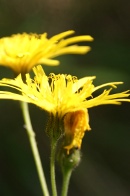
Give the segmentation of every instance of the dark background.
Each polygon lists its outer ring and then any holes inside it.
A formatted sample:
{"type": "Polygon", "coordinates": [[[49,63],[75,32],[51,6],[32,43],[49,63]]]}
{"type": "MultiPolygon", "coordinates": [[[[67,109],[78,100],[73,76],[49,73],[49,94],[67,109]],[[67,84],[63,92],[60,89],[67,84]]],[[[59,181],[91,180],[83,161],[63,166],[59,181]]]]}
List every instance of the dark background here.
{"type": "MultiPolygon", "coordinates": [[[[59,67],[43,67],[47,73],[53,72],[58,73],[67,73],[81,77],[88,75],[96,75],[97,78],[93,84],[98,85],[110,81],[124,81],[124,85],[119,86],[119,91],[130,89],[130,4],[130,0],[103,0],[83,0],[79,1],[73,0],[10,0],[0,0],[0,37],[9,36],[14,33],[31,32],[42,33],[47,32],[49,37],[61,32],[72,29],[76,31],[76,35],[90,34],[95,38],[94,42],[87,44],[92,46],[92,51],[86,55],[82,56],[70,55],[59,57],[61,64],[59,67]]],[[[69,195],[75,196],[130,196],[130,190],[130,122],[129,118],[130,108],[130,103],[124,103],[120,106],[109,105],[96,107],[89,110],[90,118],[90,124],[93,131],[87,132],[83,140],[82,149],[82,160],[79,166],[73,173],[70,184],[69,195]]],[[[0,103],[0,196],[21,196],[25,195],[32,196],[42,196],[41,190],[28,139],[23,124],[22,116],[18,102],[1,100],[0,103]]],[[[30,111],[40,153],[48,183],[50,189],[49,168],[49,156],[50,151],[49,140],[45,133],[45,127],[47,120],[47,116],[45,112],[31,104],[30,111]]],[[[0,78],[13,76],[12,71],[2,66],[0,68],[0,78]]],[[[57,166],[57,174],[58,192],[61,188],[61,175],[57,166]]]]}

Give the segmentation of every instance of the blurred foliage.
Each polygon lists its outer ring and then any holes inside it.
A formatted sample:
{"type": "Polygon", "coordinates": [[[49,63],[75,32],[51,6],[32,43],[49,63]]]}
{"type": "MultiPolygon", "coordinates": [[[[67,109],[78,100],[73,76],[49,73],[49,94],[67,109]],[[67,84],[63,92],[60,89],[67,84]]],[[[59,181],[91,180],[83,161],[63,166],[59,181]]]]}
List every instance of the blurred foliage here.
{"type": "MultiPolygon", "coordinates": [[[[44,67],[47,73],[53,72],[58,73],[69,73],[73,75],[77,75],[79,78],[88,75],[96,75],[97,79],[95,81],[95,85],[110,81],[123,81],[126,83],[118,88],[122,90],[130,89],[130,56],[129,52],[130,42],[130,1],[126,0],[122,1],[103,0],[83,0],[79,1],[73,0],[55,0],[55,2],[52,0],[0,0],[0,37],[7,36],[15,33],[26,32],[33,32],[40,33],[47,32],[49,37],[53,35],[69,29],[74,29],[77,35],[90,34],[96,39],[93,43],[89,43],[92,47],[92,51],[84,56],[75,56],[71,55],[60,57],[61,65],[57,67],[44,67]]],[[[130,123],[129,118],[130,104],[124,103],[120,106],[103,106],[95,108],[89,110],[90,118],[91,132],[87,132],[83,140],[82,151],[82,160],[80,165],[73,173],[70,185],[69,195],[96,196],[126,196],[130,195],[130,189],[129,185],[130,181],[130,123]]],[[[0,105],[0,146],[0,195],[5,196],[21,196],[25,195],[32,196],[40,196],[42,195],[31,151],[25,129],[24,129],[22,117],[18,102],[1,100],[0,105]]],[[[34,106],[30,105],[30,111],[34,128],[36,131],[38,145],[48,183],[50,185],[49,172],[49,155],[50,149],[49,144],[49,140],[44,131],[47,118],[46,113],[34,106]]],[[[13,77],[12,71],[0,66],[0,78],[7,77],[13,77]]],[[[60,191],[61,187],[61,178],[60,171],[57,169],[58,190],[60,191]]]]}

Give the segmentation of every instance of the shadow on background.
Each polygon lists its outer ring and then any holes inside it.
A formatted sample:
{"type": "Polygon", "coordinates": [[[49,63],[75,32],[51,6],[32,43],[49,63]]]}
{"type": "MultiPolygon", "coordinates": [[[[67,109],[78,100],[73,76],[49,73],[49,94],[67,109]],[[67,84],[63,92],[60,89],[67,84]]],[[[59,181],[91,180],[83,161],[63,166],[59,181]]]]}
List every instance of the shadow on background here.
{"type": "MultiPolygon", "coordinates": [[[[95,86],[110,81],[125,81],[124,85],[119,87],[119,91],[130,89],[130,36],[130,14],[129,10],[130,4],[129,0],[121,1],[100,1],[93,0],[89,1],[59,0],[54,1],[50,0],[14,0],[10,1],[6,0],[0,0],[0,37],[7,36],[15,33],[28,32],[34,32],[39,33],[48,32],[48,37],[61,32],[72,29],[76,30],[76,35],[89,34],[95,38],[95,42],[87,44],[92,46],[92,51],[84,56],[76,56],[71,55],[60,57],[61,63],[59,67],[43,67],[47,73],[53,72],[56,73],[67,73],[81,77],[88,75],[96,75],[95,86]]],[[[130,189],[129,185],[130,181],[130,123],[129,118],[130,104],[124,103],[120,106],[100,106],[89,110],[90,120],[91,132],[87,132],[83,140],[82,151],[82,160],[80,165],[73,173],[70,186],[69,195],[96,196],[126,196],[130,195],[130,189]]],[[[42,194],[37,175],[28,139],[23,124],[22,116],[18,102],[1,100],[0,103],[0,189],[0,195],[5,196],[21,196],[25,195],[32,196],[41,196],[42,194]]],[[[30,105],[30,111],[34,128],[36,131],[38,145],[48,183],[50,185],[49,172],[49,156],[50,150],[49,143],[49,139],[45,134],[45,125],[47,121],[47,116],[45,112],[34,106],[30,105]]],[[[7,77],[13,77],[12,71],[0,66],[0,78],[7,77]]],[[[57,174],[58,192],[61,188],[61,175],[57,167],[57,174]]]]}

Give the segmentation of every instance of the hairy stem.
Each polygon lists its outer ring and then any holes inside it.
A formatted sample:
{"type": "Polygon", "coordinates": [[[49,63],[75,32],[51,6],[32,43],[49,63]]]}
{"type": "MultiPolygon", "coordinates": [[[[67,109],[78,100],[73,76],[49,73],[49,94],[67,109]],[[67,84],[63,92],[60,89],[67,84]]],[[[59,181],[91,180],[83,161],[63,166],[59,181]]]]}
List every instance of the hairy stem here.
{"type": "Polygon", "coordinates": [[[57,196],[56,179],[55,176],[55,157],[56,149],[56,145],[57,141],[56,143],[55,139],[52,139],[51,144],[51,151],[50,164],[51,178],[52,193],[53,196],[57,196]]]}
{"type": "Polygon", "coordinates": [[[38,150],[36,141],[35,136],[35,134],[33,130],[30,117],[29,112],[28,103],[24,102],[20,102],[21,107],[22,111],[25,124],[25,127],[27,132],[31,147],[33,155],[37,170],[39,179],[41,185],[42,191],[44,196],[49,196],[49,192],[47,186],[45,178],[44,173],[41,162],[40,157],[38,150]]]}

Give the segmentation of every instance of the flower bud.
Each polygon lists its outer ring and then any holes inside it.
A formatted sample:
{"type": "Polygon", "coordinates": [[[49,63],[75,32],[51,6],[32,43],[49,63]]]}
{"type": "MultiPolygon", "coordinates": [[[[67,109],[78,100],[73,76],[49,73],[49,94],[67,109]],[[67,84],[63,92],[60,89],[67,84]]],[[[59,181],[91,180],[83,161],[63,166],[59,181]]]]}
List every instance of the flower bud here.
{"type": "Polygon", "coordinates": [[[65,115],[64,120],[64,126],[65,138],[65,142],[66,146],[63,148],[67,149],[67,154],[69,154],[70,149],[75,148],[76,148],[80,149],[82,141],[83,138],[86,130],[91,130],[90,126],[89,125],[89,118],[88,111],[86,109],[82,109],[74,112],[70,112],[65,115]]]}

